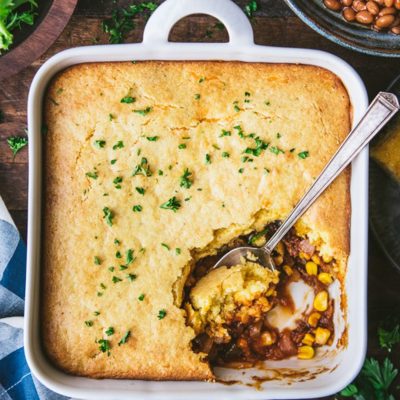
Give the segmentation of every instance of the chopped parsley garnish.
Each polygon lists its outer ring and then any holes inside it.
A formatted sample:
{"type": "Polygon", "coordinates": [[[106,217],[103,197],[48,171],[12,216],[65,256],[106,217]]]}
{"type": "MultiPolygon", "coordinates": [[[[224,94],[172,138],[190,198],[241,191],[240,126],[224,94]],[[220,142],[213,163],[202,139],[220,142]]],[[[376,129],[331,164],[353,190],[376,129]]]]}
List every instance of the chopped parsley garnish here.
{"type": "Polygon", "coordinates": [[[243,156],[241,159],[241,160],[243,163],[248,162],[253,162],[253,159],[252,159],[247,156],[243,156]]]}
{"type": "Polygon", "coordinates": [[[135,205],[132,207],[132,211],[135,212],[141,212],[143,208],[141,205],[135,205]]]}
{"type": "Polygon", "coordinates": [[[152,107],[147,107],[147,108],[140,110],[134,110],[134,112],[142,116],[145,116],[152,111],[152,107]]]}
{"type": "Polygon", "coordinates": [[[165,248],[165,249],[169,251],[170,249],[170,248],[167,244],[163,243],[161,243],[161,246],[165,248]]]}
{"type": "Polygon", "coordinates": [[[271,105],[270,101],[266,101],[263,103],[267,106],[270,106],[271,105]]]}
{"type": "Polygon", "coordinates": [[[135,279],[136,281],[137,275],[133,274],[129,274],[128,273],[127,278],[130,282],[133,282],[135,279]]]}
{"type": "Polygon", "coordinates": [[[276,136],[278,139],[282,137],[282,135],[278,132],[276,135],[276,136]]]}
{"type": "Polygon", "coordinates": [[[104,290],[107,288],[105,284],[104,286],[104,283],[100,283],[100,287],[104,290]]]}
{"type": "Polygon", "coordinates": [[[130,336],[130,331],[128,330],[121,339],[118,344],[119,346],[126,343],[128,339],[130,336]]]}
{"type": "Polygon", "coordinates": [[[167,311],[164,309],[163,309],[159,311],[158,316],[157,316],[159,320],[162,320],[167,315],[167,311]]]}
{"type": "Polygon", "coordinates": [[[298,153],[298,157],[302,159],[307,159],[305,158],[309,157],[309,151],[305,151],[298,153]]]}
{"type": "Polygon", "coordinates": [[[115,255],[115,257],[120,259],[121,257],[122,259],[122,255],[120,251],[117,251],[115,255]]]}
{"type": "Polygon", "coordinates": [[[87,327],[92,327],[93,325],[93,321],[91,320],[87,320],[84,322],[87,327]]]}
{"type": "Polygon", "coordinates": [[[114,266],[111,266],[107,269],[111,272],[114,272],[115,268],[114,266]]]}
{"type": "Polygon", "coordinates": [[[97,296],[99,297],[103,296],[103,293],[101,292],[97,292],[97,296]]]}
{"type": "Polygon", "coordinates": [[[114,185],[118,185],[119,184],[123,181],[123,177],[119,176],[117,177],[113,180],[114,185]]]}
{"type": "Polygon", "coordinates": [[[195,94],[194,98],[196,99],[194,100],[198,100],[202,97],[201,96],[200,94],[195,94]]]}
{"type": "Polygon", "coordinates": [[[99,349],[100,351],[104,353],[107,352],[109,354],[111,347],[109,340],[104,339],[100,339],[99,341],[98,339],[99,349]]]}
{"type": "Polygon", "coordinates": [[[158,175],[161,176],[163,175],[163,171],[162,170],[158,170],[158,175]]]}
{"type": "Polygon", "coordinates": [[[175,213],[181,206],[181,204],[179,200],[174,196],[171,198],[166,202],[161,205],[160,208],[174,211],[175,213]]]}
{"type": "Polygon", "coordinates": [[[205,163],[207,164],[211,164],[211,156],[208,154],[206,154],[205,159],[205,163]]]}
{"type": "Polygon", "coordinates": [[[117,161],[117,159],[114,159],[110,161],[111,165],[114,165],[117,161]]]}
{"type": "Polygon", "coordinates": [[[213,147],[214,148],[217,150],[220,150],[220,147],[218,145],[214,144],[212,145],[213,147]]]}
{"type": "Polygon", "coordinates": [[[113,224],[113,220],[114,216],[113,213],[108,207],[104,207],[103,209],[103,213],[104,213],[103,217],[106,221],[106,223],[110,226],[114,225],[113,224]]]}
{"type": "Polygon", "coordinates": [[[95,147],[100,148],[104,148],[106,143],[106,141],[104,140],[95,140],[94,143],[95,147]]]}
{"type": "Polygon", "coordinates": [[[239,112],[240,111],[240,107],[238,105],[238,101],[234,101],[236,102],[233,102],[235,112],[239,112]]]}
{"type": "Polygon", "coordinates": [[[135,102],[136,100],[137,99],[131,96],[127,96],[123,97],[120,101],[121,103],[130,104],[135,102]]]}
{"type": "Polygon", "coordinates": [[[109,336],[113,335],[115,332],[114,328],[113,327],[109,327],[105,332],[106,335],[109,336]]]}
{"type": "Polygon", "coordinates": [[[142,187],[136,187],[135,189],[139,194],[144,195],[145,193],[145,189],[142,187]]]}
{"type": "Polygon", "coordinates": [[[134,170],[132,176],[141,175],[149,177],[152,175],[150,168],[148,164],[148,160],[144,157],[142,157],[140,164],[137,165],[134,170]]]}
{"type": "Polygon", "coordinates": [[[220,135],[218,136],[220,137],[231,136],[231,132],[223,129],[220,135]]]}
{"type": "Polygon", "coordinates": [[[145,294],[142,294],[138,296],[138,300],[141,301],[143,301],[145,297],[145,294]]]}
{"type": "Polygon", "coordinates": [[[154,142],[158,140],[159,138],[159,136],[154,136],[150,137],[148,136],[145,138],[149,141],[154,142]]]}
{"type": "Polygon", "coordinates": [[[193,197],[191,196],[188,197],[183,200],[186,201],[191,201],[189,200],[193,197]]]}
{"type": "Polygon", "coordinates": [[[291,154],[292,153],[295,151],[295,148],[292,148],[289,150],[291,154]]]}
{"type": "Polygon", "coordinates": [[[189,178],[193,175],[192,174],[186,167],[183,174],[180,178],[180,187],[182,187],[188,189],[192,186],[193,183],[191,179],[189,178]]]}
{"type": "Polygon", "coordinates": [[[285,151],[276,146],[271,146],[270,149],[271,152],[276,155],[283,154],[285,153],[285,151]]]}
{"type": "Polygon", "coordinates": [[[264,236],[269,232],[268,228],[265,229],[255,234],[249,238],[249,244],[253,245],[259,239],[264,236]]]}
{"type": "Polygon", "coordinates": [[[97,265],[101,265],[101,261],[99,257],[98,256],[94,256],[94,264],[97,265]]]}
{"type": "Polygon", "coordinates": [[[127,265],[131,264],[135,259],[134,254],[134,250],[132,249],[128,249],[126,253],[126,261],[127,265]]]}
{"type": "Polygon", "coordinates": [[[246,91],[244,94],[245,94],[245,97],[249,97],[252,95],[250,93],[246,91]]]}
{"type": "Polygon", "coordinates": [[[176,248],[175,251],[177,255],[180,255],[181,253],[181,249],[180,248],[176,248]]]}
{"type": "Polygon", "coordinates": [[[201,83],[205,81],[205,77],[201,77],[198,82],[201,83]]]}
{"type": "Polygon", "coordinates": [[[114,244],[119,245],[122,243],[117,239],[115,237],[114,242],[114,244]]]}
{"type": "Polygon", "coordinates": [[[270,170],[269,169],[264,167],[264,174],[269,174],[270,172],[270,170]]]}
{"type": "Polygon", "coordinates": [[[94,313],[94,316],[96,316],[100,315],[100,312],[98,311],[94,311],[93,315],[94,313]]]}
{"type": "Polygon", "coordinates": [[[98,177],[97,172],[95,171],[93,172],[87,172],[85,175],[90,178],[93,179],[97,179],[98,177]]]}
{"type": "Polygon", "coordinates": [[[222,155],[223,158],[229,158],[230,156],[231,155],[227,152],[223,152],[222,155]]]}
{"type": "Polygon", "coordinates": [[[115,283],[121,282],[123,280],[119,278],[120,277],[114,276],[112,278],[112,282],[115,283]]]}
{"type": "Polygon", "coordinates": [[[251,0],[245,5],[244,10],[246,14],[249,18],[252,18],[254,13],[258,10],[258,5],[257,0],[251,0]]]}
{"type": "Polygon", "coordinates": [[[241,168],[237,171],[241,174],[244,172],[244,168],[241,168]]]}
{"type": "Polygon", "coordinates": [[[123,141],[119,141],[114,145],[113,146],[113,150],[120,149],[124,147],[124,145],[123,141]]]}
{"type": "Polygon", "coordinates": [[[122,271],[127,269],[129,267],[126,265],[120,265],[120,266],[119,270],[122,271]]]}
{"type": "Polygon", "coordinates": [[[183,143],[181,144],[179,144],[178,148],[181,149],[186,149],[187,147],[187,145],[183,143]]]}
{"type": "Polygon", "coordinates": [[[248,154],[252,154],[252,155],[257,157],[260,156],[261,153],[268,148],[269,144],[265,142],[261,139],[259,137],[255,137],[254,139],[256,147],[249,147],[244,150],[244,153],[248,154]]]}
{"type": "Polygon", "coordinates": [[[115,116],[111,113],[109,113],[109,121],[113,121],[111,120],[115,119],[115,116]]]}
{"type": "Polygon", "coordinates": [[[7,139],[7,142],[13,154],[13,157],[15,157],[18,152],[28,144],[28,138],[26,137],[22,137],[12,136],[7,139]]]}

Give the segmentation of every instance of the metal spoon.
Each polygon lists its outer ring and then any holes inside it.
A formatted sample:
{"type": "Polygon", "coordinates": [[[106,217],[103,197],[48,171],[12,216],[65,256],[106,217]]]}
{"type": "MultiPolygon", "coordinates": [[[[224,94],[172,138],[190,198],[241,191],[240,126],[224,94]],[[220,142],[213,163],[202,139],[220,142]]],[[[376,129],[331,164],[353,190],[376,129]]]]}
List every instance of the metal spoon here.
{"type": "Polygon", "coordinates": [[[319,176],[275,233],[264,246],[260,248],[250,247],[240,247],[233,249],[226,254],[214,265],[213,269],[223,266],[229,267],[240,264],[242,257],[247,258],[249,253],[257,258],[257,262],[266,267],[274,270],[275,268],[271,255],[272,251],[290,229],[302,215],[356,156],[375,136],[397,112],[400,108],[398,99],[396,95],[388,92],[380,92],[372,102],[365,114],[356,127],[352,130],[323,170],[319,176]]]}

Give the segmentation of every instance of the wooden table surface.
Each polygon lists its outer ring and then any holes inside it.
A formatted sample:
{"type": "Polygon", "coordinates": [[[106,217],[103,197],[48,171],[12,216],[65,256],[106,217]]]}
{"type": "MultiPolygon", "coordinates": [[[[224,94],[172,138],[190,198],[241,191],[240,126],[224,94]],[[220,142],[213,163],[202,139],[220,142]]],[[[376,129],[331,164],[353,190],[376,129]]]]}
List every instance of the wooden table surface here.
{"type": "MultiPolygon", "coordinates": [[[[28,154],[26,149],[22,150],[14,160],[6,142],[7,137],[14,135],[22,135],[27,124],[26,106],[29,87],[34,74],[42,63],[57,52],[70,47],[100,43],[107,43],[107,38],[101,28],[101,21],[110,15],[112,9],[116,7],[114,0],[95,1],[91,0],[80,0],[73,16],[63,33],[46,54],[20,73],[0,83],[0,109],[5,113],[5,121],[0,126],[0,194],[3,198],[24,238],[26,239],[28,171],[28,154]]],[[[351,64],[359,73],[366,84],[370,97],[374,96],[378,91],[384,89],[395,76],[400,73],[400,60],[375,57],[362,55],[343,48],[318,35],[297,18],[287,7],[282,0],[259,0],[259,8],[252,20],[256,44],[320,49],[336,54],[351,64]]],[[[369,324],[369,335],[368,354],[380,358],[387,354],[379,348],[376,336],[377,326],[383,317],[390,313],[400,309],[400,274],[391,267],[371,234],[369,248],[369,298],[368,302],[369,324]]],[[[174,28],[170,36],[171,41],[216,42],[227,40],[227,32],[215,28],[215,19],[204,16],[193,16],[180,21],[174,28]]],[[[141,41],[145,20],[138,18],[135,30],[127,37],[126,42],[137,42],[141,41]]],[[[119,1],[120,6],[130,4],[130,1],[119,1]]],[[[238,4],[243,7],[247,1],[239,0],[238,4]]]]}

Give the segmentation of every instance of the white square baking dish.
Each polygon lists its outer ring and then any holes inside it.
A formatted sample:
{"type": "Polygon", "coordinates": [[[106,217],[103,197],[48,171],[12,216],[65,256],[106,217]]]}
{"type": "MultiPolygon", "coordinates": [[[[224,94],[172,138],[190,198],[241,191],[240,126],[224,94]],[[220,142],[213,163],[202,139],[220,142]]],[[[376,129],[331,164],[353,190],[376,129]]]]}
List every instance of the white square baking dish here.
{"type": "Polygon", "coordinates": [[[51,389],[66,396],[89,399],[188,399],[277,399],[295,399],[321,397],[337,392],[352,380],[360,370],[365,356],[366,345],[367,231],[368,148],[364,149],[352,164],[351,181],[351,251],[345,283],[347,298],[347,321],[348,345],[340,351],[336,349],[314,360],[307,361],[289,360],[278,362],[267,362],[265,371],[253,370],[241,371],[217,368],[217,376],[225,381],[239,380],[245,383],[251,381],[252,377],[260,374],[265,382],[257,388],[240,383],[228,386],[221,383],[189,382],[162,382],[106,379],[100,380],[71,376],[55,368],[46,358],[41,348],[39,303],[40,285],[41,183],[41,132],[42,102],[47,84],[56,73],[68,67],[79,63],[141,60],[218,60],[252,62],[309,64],[322,67],[333,72],[341,79],[349,94],[353,113],[353,126],[367,109],[368,100],[365,88],[357,73],[341,59],[328,53],[314,50],[268,47],[254,44],[251,25],[239,7],[229,0],[167,0],[153,13],[146,26],[142,44],[108,45],[76,48],[61,52],[50,59],[40,68],[32,83],[28,103],[28,121],[30,139],[28,247],[25,318],[25,352],[28,363],[33,373],[40,381],[51,389]],[[168,43],[169,31],[177,21],[186,16],[197,13],[208,14],[219,19],[227,28],[231,40],[227,43],[168,43]],[[294,374],[289,375],[285,372],[294,370],[302,372],[307,371],[308,379],[294,374]]]}

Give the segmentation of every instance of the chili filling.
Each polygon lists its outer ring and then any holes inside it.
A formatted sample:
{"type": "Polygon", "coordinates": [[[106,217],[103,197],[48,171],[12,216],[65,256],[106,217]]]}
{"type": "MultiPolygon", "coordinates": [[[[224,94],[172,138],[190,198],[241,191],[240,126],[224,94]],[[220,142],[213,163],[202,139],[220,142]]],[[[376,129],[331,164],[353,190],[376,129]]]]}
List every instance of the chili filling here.
{"type": "Polygon", "coordinates": [[[261,246],[277,229],[279,222],[275,222],[268,225],[263,231],[240,237],[222,248],[217,255],[204,258],[197,262],[185,285],[185,307],[188,312],[188,324],[193,326],[197,335],[192,343],[194,351],[208,354],[208,360],[214,365],[246,365],[265,360],[280,360],[294,356],[303,359],[310,359],[314,357],[317,348],[332,343],[334,334],[333,316],[334,312],[334,300],[329,298],[328,287],[334,280],[333,274],[335,262],[332,258],[322,257],[308,240],[297,235],[292,228],[274,251],[272,255],[279,273],[279,280],[271,281],[271,289],[244,305],[240,304],[230,313],[228,318],[220,323],[225,335],[217,336],[207,323],[199,329],[195,327],[193,316],[198,311],[191,300],[191,293],[201,279],[205,277],[210,269],[220,257],[234,247],[248,245],[261,246]],[[288,289],[289,284],[303,280],[314,292],[313,308],[304,312],[296,321],[295,329],[286,328],[280,331],[269,322],[268,313],[278,305],[292,313],[296,310],[288,289]],[[268,307],[260,307],[260,304],[268,304],[268,307]],[[243,317],[243,310],[245,310],[247,317],[243,317]]]}

